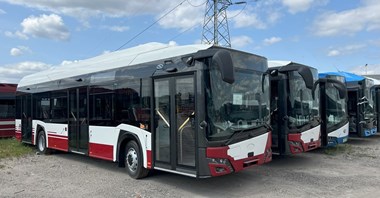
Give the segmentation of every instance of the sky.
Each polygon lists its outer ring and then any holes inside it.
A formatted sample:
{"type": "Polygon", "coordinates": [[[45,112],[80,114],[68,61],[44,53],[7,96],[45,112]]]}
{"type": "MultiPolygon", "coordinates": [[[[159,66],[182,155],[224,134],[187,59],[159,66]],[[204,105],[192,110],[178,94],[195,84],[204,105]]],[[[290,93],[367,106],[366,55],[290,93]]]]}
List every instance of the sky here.
{"type": "MultiPolygon", "coordinates": [[[[158,42],[173,45],[201,44],[202,28],[207,0],[187,0],[183,1],[163,0],[90,0],[0,0],[0,83],[18,83],[23,76],[54,67],[61,66],[117,50],[122,46],[127,48],[150,42],[158,42]]],[[[349,71],[360,75],[367,74],[380,74],[380,1],[372,0],[247,0],[242,4],[236,4],[239,0],[227,8],[228,23],[231,40],[232,48],[263,56],[271,60],[287,60],[297,62],[317,68],[320,72],[333,71],[349,71]]]]}

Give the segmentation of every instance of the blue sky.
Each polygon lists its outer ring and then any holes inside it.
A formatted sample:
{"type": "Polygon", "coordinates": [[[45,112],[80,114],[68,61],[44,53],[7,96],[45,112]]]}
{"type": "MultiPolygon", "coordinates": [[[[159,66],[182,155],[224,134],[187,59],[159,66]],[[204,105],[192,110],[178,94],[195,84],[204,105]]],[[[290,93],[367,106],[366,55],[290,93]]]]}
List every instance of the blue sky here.
{"type": "MultiPolygon", "coordinates": [[[[358,74],[380,74],[380,0],[348,0],[342,1],[334,0],[246,0],[247,5],[232,5],[228,9],[230,36],[233,48],[264,56],[274,60],[289,60],[312,66],[322,71],[336,71],[336,69],[354,72],[358,74]]],[[[182,1],[162,0],[106,0],[0,0],[0,82],[6,82],[17,83],[23,76],[53,67],[67,64],[71,62],[85,59],[115,50],[180,3],[182,1]]],[[[202,26],[206,0],[187,0],[149,29],[125,46],[126,48],[149,42],[157,42],[181,45],[200,43],[202,31],[202,26]]]]}

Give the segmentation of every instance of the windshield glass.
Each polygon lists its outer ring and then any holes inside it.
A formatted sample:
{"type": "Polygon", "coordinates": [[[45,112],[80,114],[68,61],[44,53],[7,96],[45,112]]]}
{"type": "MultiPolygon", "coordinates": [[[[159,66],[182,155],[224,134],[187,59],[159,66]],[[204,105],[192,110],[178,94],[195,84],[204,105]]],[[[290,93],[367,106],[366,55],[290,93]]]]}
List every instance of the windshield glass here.
{"type": "Polygon", "coordinates": [[[206,81],[207,91],[206,89],[207,95],[206,99],[208,120],[209,125],[207,137],[211,140],[221,140],[228,139],[235,132],[245,130],[249,131],[250,129],[264,126],[269,123],[269,78],[263,75],[266,68],[266,59],[261,57],[237,52],[232,52],[231,54],[233,59],[235,76],[235,82],[231,84],[224,82],[221,78],[220,70],[212,63],[208,71],[208,81],[206,81]],[[264,87],[265,93],[262,92],[262,85],[264,87]],[[256,71],[259,69],[263,71],[256,71]]]}
{"type": "MultiPolygon", "coordinates": [[[[315,90],[315,96],[314,101],[312,95],[312,90],[307,88],[305,82],[302,77],[298,72],[294,71],[295,72],[289,72],[289,88],[288,119],[289,129],[298,128],[310,123],[317,117],[319,116],[319,89],[318,86],[315,90]]],[[[313,74],[314,82],[318,77],[316,72],[312,72],[313,74]]]]}
{"type": "Polygon", "coordinates": [[[373,80],[367,79],[365,79],[365,84],[366,84],[364,93],[365,97],[360,101],[358,102],[363,102],[365,113],[365,119],[369,119],[374,116],[374,102],[372,94],[373,94],[370,90],[370,89],[374,84],[373,80]]]}
{"type": "Polygon", "coordinates": [[[327,107],[326,111],[327,115],[327,128],[331,127],[346,121],[347,119],[347,115],[346,108],[347,104],[346,102],[346,98],[340,98],[338,89],[334,87],[334,86],[330,84],[331,85],[326,87],[326,101],[327,107]]]}

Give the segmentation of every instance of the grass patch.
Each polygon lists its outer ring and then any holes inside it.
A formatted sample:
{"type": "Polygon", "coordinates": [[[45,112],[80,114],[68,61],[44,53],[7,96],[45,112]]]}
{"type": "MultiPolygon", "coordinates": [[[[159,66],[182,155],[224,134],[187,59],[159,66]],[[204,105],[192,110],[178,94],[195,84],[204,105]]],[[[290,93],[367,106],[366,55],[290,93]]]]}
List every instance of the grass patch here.
{"type": "Polygon", "coordinates": [[[325,154],[330,155],[347,154],[352,154],[353,150],[352,145],[346,144],[338,144],[337,146],[333,147],[328,147],[328,148],[324,150],[325,154]]]}
{"type": "Polygon", "coordinates": [[[16,139],[12,138],[8,138],[4,139],[0,139],[0,159],[6,158],[19,157],[32,153],[33,150],[34,149],[29,146],[24,145],[17,141],[16,139]]]}

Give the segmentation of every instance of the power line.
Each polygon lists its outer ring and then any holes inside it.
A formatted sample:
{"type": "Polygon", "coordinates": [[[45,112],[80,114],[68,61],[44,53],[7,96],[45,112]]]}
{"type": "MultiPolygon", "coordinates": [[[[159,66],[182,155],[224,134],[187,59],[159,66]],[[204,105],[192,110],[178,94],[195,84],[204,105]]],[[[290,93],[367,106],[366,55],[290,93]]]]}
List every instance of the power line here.
{"type": "Polygon", "coordinates": [[[208,0],[204,1],[203,3],[199,5],[195,5],[189,2],[191,1],[187,0],[187,3],[193,7],[199,7],[205,4],[208,0]]]}
{"type": "Polygon", "coordinates": [[[188,0],[183,0],[183,1],[170,10],[155,21],[150,25],[137,34],[122,45],[118,48],[115,50],[113,51],[117,51],[121,49],[126,45],[132,41],[146,31],[158,22],[169,14],[180,6],[186,1],[188,0]]]}
{"type": "Polygon", "coordinates": [[[243,3],[245,4],[243,8],[239,11],[240,12],[235,15],[231,17],[228,17],[229,19],[234,18],[241,14],[245,9],[247,6],[248,2],[245,2],[247,3],[243,3]]]}

